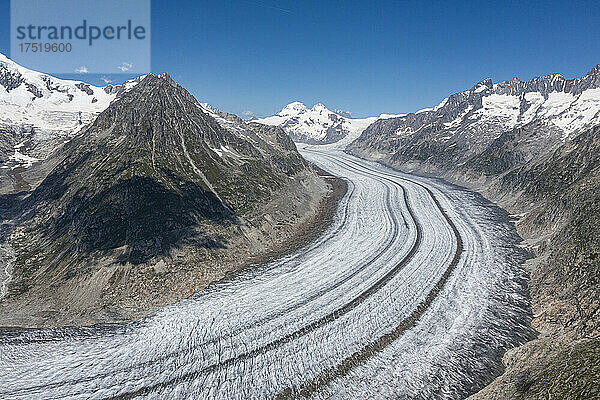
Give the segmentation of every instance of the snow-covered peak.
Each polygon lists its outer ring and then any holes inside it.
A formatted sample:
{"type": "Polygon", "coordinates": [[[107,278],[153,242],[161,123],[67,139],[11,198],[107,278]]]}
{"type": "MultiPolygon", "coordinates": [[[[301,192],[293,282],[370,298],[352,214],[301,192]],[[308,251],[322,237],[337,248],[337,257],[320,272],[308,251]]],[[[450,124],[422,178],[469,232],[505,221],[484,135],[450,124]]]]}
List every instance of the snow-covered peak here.
{"type": "Polygon", "coordinates": [[[253,120],[261,124],[280,126],[297,142],[313,144],[326,144],[335,143],[341,145],[348,144],[357,137],[372,123],[379,119],[398,117],[398,115],[383,114],[378,117],[372,117],[359,119],[346,116],[339,112],[332,111],[323,104],[319,102],[309,109],[302,102],[293,102],[284,107],[281,111],[272,116],[253,120]]]}
{"type": "Polygon", "coordinates": [[[290,116],[295,115],[308,111],[308,109],[303,103],[295,101],[287,105],[278,113],[275,115],[284,116],[290,116]]]}
{"type": "Polygon", "coordinates": [[[0,125],[10,127],[18,130],[24,128],[33,131],[50,133],[54,132],[71,133],[79,126],[89,121],[92,117],[106,108],[117,94],[80,81],[63,80],[38,72],[30,70],[18,65],[1,54],[0,61],[0,125]]]}
{"type": "Polygon", "coordinates": [[[262,124],[280,126],[296,141],[308,143],[331,143],[339,140],[345,136],[348,132],[345,121],[350,120],[340,116],[329,110],[321,103],[315,104],[310,110],[302,102],[293,102],[284,107],[281,111],[270,117],[262,118],[255,121],[262,124]]]}
{"type": "Polygon", "coordinates": [[[586,77],[591,76],[600,76],[600,63],[599,63],[589,71],[586,75],[586,77]]]}
{"type": "Polygon", "coordinates": [[[317,103],[312,107],[311,111],[316,112],[322,113],[325,112],[331,112],[325,105],[321,103],[317,103]]]}
{"type": "Polygon", "coordinates": [[[57,128],[56,121],[47,121],[51,124],[43,127],[44,111],[89,113],[96,113],[105,109],[109,104],[120,92],[129,90],[140,82],[144,77],[137,78],[116,86],[99,87],[80,81],[60,79],[46,74],[28,69],[19,65],[0,53],[0,110],[7,111],[0,116],[0,122],[11,123],[31,123],[35,126],[39,126],[35,122],[43,123],[38,127],[57,128]],[[41,113],[39,120],[29,120],[34,110],[41,113]],[[19,106],[24,108],[19,112],[11,112],[10,106],[19,106]]]}
{"type": "Polygon", "coordinates": [[[496,127],[496,133],[529,123],[536,119],[542,118],[561,129],[566,137],[571,133],[592,124],[600,122],[600,63],[582,78],[569,80],[557,73],[535,77],[529,81],[523,81],[517,78],[493,84],[490,78],[476,84],[471,90],[457,93],[450,96],[451,100],[431,109],[422,110],[416,113],[431,112],[426,119],[427,123],[442,122],[447,128],[458,129],[467,125],[479,124],[490,132],[492,126],[496,127]],[[448,117],[455,118],[450,121],[440,120],[448,117]]]}

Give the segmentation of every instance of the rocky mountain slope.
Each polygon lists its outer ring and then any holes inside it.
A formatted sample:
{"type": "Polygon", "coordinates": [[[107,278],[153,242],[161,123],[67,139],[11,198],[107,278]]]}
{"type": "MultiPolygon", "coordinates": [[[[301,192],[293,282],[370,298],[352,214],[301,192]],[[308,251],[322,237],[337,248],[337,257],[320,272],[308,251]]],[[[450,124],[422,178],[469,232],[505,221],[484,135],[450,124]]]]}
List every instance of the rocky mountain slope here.
{"type": "MultiPolygon", "coordinates": [[[[83,127],[88,124],[116,98],[137,84],[140,79],[132,80],[116,86],[97,87],[83,82],[60,79],[22,67],[0,53],[0,194],[31,188],[21,175],[28,175],[26,170],[36,162],[46,160],[52,152],[59,148],[83,127]]],[[[39,176],[32,173],[30,179],[34,185],[39,183],[39,176]]]]}
{"type": "Polygon", "coordinates": [[[530,288],[534,316],[533,327],[541,333],[539,339],[509,352],[505,357],[507,372],[475,398],[496,398],[547,398],[549,392],[555,398],[597,398],[600,393],[600,291],[600,126],[597,125],[580,133],[563,145],[537,159],[522,163],[507,163],[506,159],[513,159],[520,146],[526,139],[508,134],[505,147],[494,146],[494,150],[476,158],[469,174],[486,169],[491,164],[495,170],[504,170],[488,180],[487,194],[502,199],[511,209],[524,212],[518,225],[534,257],[526,266],[531,275],[530,288]]]}
{"type": "Polygon", "coordinates": [[[533,257],[524,265],[530,274],[529,285],[534,316],[533,327],[540,332],[539,338],[507,353],[504,358],[507,372],[473,398],[489,399],[594,398],[598,396],[598,377],[600,373],[600,229],[600,64],[581,79],[567,80],[555,74],[523,82],[517,79],[494,84],[489,80],[482,81],[469,90],[452,95],[435,108],[398,118],[374,122],[348,149],[352,153],[405,170],[438,176],[477,190],[515,214],[518,229],[533,257]]]}
{"type": "Polygon", "coordinates": [[[350,118],[347,113],[336,111],[331,111],[320,103],[315,105],[309,110],[303,103],[297,102],[293,102],[284,107],[281,111],[272,116],[254,120],[256,122],[268,125],[281,126],[289,135],[296,142],[311,144],[328,144],[338,142],[344,138],[344,142],[349,143],[359,136],[369,125],[379,119],[393,117],[388,115],[383,114],[378,117],[371,117],[359,119],[350,118]]]}
{"type": "Polygon", "coordinates": [[[245,122],[235,116],[222,113],[198,102],[166,74],[157,76],[150,74],[122,94],[90,124],[52,155],[56,166],[32,192],[4,196],[2,214],[8,239],[16,258],[7,296],[0,302],[0,325],[36,326],[60,324],[81,324],[134,318],[181,298],[280,246],[295,236],[300,225],[316,217],[321,201],[330,189],[328,184],[311,169],[298,153],[293,143],[281,128],[245,122]]]}

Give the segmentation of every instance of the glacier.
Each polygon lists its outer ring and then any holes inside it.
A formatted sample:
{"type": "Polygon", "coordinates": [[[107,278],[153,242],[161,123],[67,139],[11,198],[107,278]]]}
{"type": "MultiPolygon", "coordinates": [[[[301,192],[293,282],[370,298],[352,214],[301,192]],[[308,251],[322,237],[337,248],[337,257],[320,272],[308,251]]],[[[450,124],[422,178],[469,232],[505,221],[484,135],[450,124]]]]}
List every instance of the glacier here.
{"type": "Polygon", "coordinates": [[[300,150],[305,158],[348,182],[348,191],[340,203],[333,223],[317,240],[294,253],[265,265],[258,265],[141,320],[124,324],[39,330],[6,330],[0,333],[0,397],[13,399],[92,398],[190,398],[238,399],[309,396],[315,398],[362,398],[459,399],[481,388],[501,372],[503,352],[532,338],[525,272],[519,267],[526,255],[516,246],[520,240],[505,213],[475,194],[437,180],[401,173],[371,162],[355,158],[334,147],[305,146],[300,150]]]}

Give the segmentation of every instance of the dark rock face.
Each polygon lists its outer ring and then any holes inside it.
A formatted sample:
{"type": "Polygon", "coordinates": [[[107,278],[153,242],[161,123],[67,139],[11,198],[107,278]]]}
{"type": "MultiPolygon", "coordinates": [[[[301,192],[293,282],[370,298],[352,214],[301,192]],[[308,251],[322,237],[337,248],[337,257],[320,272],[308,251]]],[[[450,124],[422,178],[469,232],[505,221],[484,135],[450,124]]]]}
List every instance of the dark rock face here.
{"type": "MultiPolygon", "coordinates": [[[[47,75],[42,75],[41,78],[45,85],[46,89],[47,89],[51,92],[66,93],[68,92],[68,89],[64,87],[61,87],[60,82],[54,79],[47,75]]],[[[89,89],[89,84],[88,87],[89,89]]]]}
{"type": "Polygon", "coordinates": [[[90,86],[90,85],[83,83],[79,83],[75,85],[77,87],[84,92],[89,95],[93,95],[94,93],[90,86]]]}
{"type": "Polygon", "coordinates": [[[116,93],[120,90],[119,86],[109,85],[108,85],[103,88],[103,90],[108,94],[112,94],[116,93]]]}
{"type": "Polygon", "coordinates": [[[34,85],[30,84],[31,83],[26,83],[27,90],[31,93],[37,98],[39,98],[43,97],[43,94],[41,90],[34,85]]]}
{"type": "Polygon", "coordinates": [[[600,337],[600,126],[596,126],[577,136],[572,142],[534,160],[509,169],[499,180],[500,190],[507,192],[521,191],[523,199],[534,199],[540,205],[527,216],[524,222],[533,231],[546,230],[550,227],[555,227],[545,250],[549,253],[548,261],[540,265],[532,274],[531,291],[535,301],[534,306],[539,313],[537,325],[547,331],[570,332],[577,337],[600,337]]]}
{"type": "Polygon", "coordinates": [[[0,85],[4,86],[5,89],[9,92],[14,89],[20,86],[24,81],[23,77],[18,73],[14,73],[4,66],[0,64],[0,85]]]}
{"type": "Polygon", "coordinates": [[[6,162],[8,158],[14,151],[15,140],[16,136],[16,132],[12,128],[8,127],[0,127],[0,163],[6,162]]]}
{"type": "Polygon", "coordinates": [[[347,130],[343,127],[343,121],[340,122],[328,128],[326,134],[325,139],[321,142],[325,144],[334,143],[344,138],[348,134],[347,130]]]}

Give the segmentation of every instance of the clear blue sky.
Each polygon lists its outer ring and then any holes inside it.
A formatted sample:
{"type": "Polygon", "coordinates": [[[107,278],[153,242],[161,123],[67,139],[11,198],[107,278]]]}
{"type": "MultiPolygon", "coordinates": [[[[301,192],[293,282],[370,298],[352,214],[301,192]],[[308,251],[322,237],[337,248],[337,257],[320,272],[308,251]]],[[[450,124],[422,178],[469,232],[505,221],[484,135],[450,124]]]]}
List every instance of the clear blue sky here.
{"type": "MultiPolygon", "coordinates": [[[[166,71],[200,100],[209,102],[223,110],[240,114],[248,109],[258,115],[272,114],[291,101],[298,100],[308,105],[321,101],[331,108],[349,110],[356,116],[409,112],[434,105],[451,93],[469,88],[477,81],[489,77],[496,82],[517,77],[526,80],[538,75],[560,73],[569,78],[582,76],[600,61],[600,3],[596,1],[431,1],[277,1],[273,0],[171,1],[154,0],[152,4],[152,71],[166,71]]],[[[0,0],[0,52],[9,54],[9,1],[0,0]]],[[[99,83],[98,77],[67,76],[99,83]]]]}

